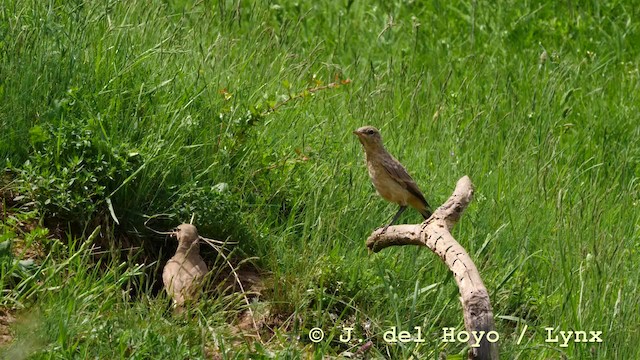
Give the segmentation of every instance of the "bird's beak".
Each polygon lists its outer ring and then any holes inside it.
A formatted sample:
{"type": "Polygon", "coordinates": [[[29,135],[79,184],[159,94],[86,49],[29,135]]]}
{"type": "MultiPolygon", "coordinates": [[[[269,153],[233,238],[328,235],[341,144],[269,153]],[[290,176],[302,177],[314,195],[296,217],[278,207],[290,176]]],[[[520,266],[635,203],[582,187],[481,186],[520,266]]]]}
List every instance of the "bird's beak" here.
{"type": "Polygon", "coordinates": [[[358,131],[356,130],[352,132],[354,135],[360,136],[362,134],[358,131]]]}

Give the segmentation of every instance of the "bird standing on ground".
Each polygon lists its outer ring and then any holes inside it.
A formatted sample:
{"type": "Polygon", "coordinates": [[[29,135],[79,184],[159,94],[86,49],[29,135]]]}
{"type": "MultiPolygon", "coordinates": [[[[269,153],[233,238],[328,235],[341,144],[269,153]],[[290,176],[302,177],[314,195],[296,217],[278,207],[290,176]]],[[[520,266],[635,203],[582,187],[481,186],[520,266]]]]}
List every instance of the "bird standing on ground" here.
{"type": "Polygon", "coordinates": [[[371,126],[364,126],[353,132],[358,138],[364,147],[367,167],[369,175],[379,195],[391,202],[397,203],[400,208],[389,224],[385,226],[382,232],[386,232],[387,228],[393,224],[406,209],[408,204],[419,211],[425,219],[429,218],[432,213],[429,205],[417,185],[399,161],[389,154],[383,145],[380,133],[377,129],[371,126]]]}
{"type": "Polygon", "coordinates": [[[177,238],[179,244],[175,254],[167,263],[163,270],[163,281],[166,291],[172,298],[177,309],[181,309],[185,302],[195,297],[199,280],[203,278],[208,271],[207,267],[200,254],[199,240],[200,238],[196,227],[190,224],[182,224],[171,234],[177,238]]]}

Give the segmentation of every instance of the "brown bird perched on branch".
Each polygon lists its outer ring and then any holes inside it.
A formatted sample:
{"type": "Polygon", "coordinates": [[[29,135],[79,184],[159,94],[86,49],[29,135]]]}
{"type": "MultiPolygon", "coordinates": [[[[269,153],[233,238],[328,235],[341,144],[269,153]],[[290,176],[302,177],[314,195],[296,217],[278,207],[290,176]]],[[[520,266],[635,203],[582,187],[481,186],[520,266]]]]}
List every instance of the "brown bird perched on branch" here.
{"type": "Polygon", "coordinates": [[[166,290],[169,295],[173,299],[174,305],[180,311],[186,300],[190,300],[194,298],[197,292],[197,284],[205,275],[208,271],[207,267],[200,254],[199,240],[200,238],[196,227],[190,224],[180,224],[171,235],[176,237],[178,241],[178,247],[174,256],[168,261],[163,270],[163,282],[166,290]]]}
{"type": "Polygon", "coordinates": [[[379,195],[391,202],[397,203],[400,208],[389,224],[385,226],[382,232],[386,232],[387,228],[393,224],[406,209],[408,204],[419,211],[425,219],[429,218],[432,213],[429,205],[424,196],[415,182],[398,160],[388,153],[383,144],[380,132],[375,128],[371,126],[364,126],[352,132],[358,137],[364,148],[367,166],[369,175],[379,195]]]}

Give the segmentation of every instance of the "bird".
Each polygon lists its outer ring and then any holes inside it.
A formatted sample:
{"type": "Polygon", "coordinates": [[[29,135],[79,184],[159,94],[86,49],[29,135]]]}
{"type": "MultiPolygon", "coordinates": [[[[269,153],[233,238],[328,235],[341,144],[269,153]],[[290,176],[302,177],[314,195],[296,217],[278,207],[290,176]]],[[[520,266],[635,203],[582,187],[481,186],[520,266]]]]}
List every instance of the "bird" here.
{"type": "Polygon", "coordinates": [[[174,306],[178,311],[182,311],[185,301],[191,300],[196,297],[198,287],[196,287],[208,271],[206,264],[200,254],[199,242],[200,238],[196,226],[187,223],[179,225],[171,234],[178,240],[178,246],[174,256],[170,258],[163,269],[162,277],[165,289],[173,301],[174,306]]]}
{"type": "Polygon", "coordinates": [[[417,184],[398,160],[391,155],[384,147],[379,130],[372,126],[363,126],[352,132],[358,137],[364,148],[367,168],[372,182],[378,194],[388,201],[398,204],[400,208],[393,218],[390,223],[383,228],[382,233],[386,232],[387,228],[396,222],[400,215],[410,206],[418,210],[425,220],[429,218],[432,214],[431,208],[417,184]]]}

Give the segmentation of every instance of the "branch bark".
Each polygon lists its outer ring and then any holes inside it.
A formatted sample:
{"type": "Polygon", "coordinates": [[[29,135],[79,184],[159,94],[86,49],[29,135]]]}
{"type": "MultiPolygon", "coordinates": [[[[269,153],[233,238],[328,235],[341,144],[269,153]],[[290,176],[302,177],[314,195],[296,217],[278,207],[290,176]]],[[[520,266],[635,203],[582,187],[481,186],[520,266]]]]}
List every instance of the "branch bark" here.
{"type": "Polygon", "coordinates": [[[433,215],[422,224],[412,225],[399,225],[389,227],[384,234],[381,229],[375,230],[366,241],[366,245],[372,252],[378,252],[389,246],[414,245],[426,246],[436,253],[452,272],[459,288],[466,331],[471,335],[474,330],[479,337],[483,330],[484,334],[478,346],[472,334],[469,340],[470,349],[468,359],[498,359],[498,351],[497,344],[488,341],[486,333],[496,330],[489,296],[478,271],[471,258],[465,250],[453,237],[450,232],[453,227],[459,220],[462,214],[473,198],[474,188],[469,177],[465,176],[459,180],[453,193],[447,201],[435,211],[433,215]]]}

